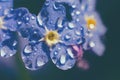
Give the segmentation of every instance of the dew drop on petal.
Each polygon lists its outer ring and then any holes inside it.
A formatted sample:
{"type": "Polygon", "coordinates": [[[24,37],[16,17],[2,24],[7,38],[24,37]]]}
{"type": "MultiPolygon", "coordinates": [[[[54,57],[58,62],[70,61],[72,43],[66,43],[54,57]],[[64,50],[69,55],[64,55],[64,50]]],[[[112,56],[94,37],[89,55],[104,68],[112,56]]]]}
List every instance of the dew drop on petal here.
{"type": "Polygon", "coordinates": [[[95,43],[92,41],[90,41],[89,44],[90,47],[95,47],[95,43]]]}
{"type": "Polygon", "coordinates": [[[72,29],[76,26],[74,24],[70,22],[69,24],[68,22],[68,28],[72,29]]]}
{"type": "Polygon", "coordinates": [[[65,64],[66,60],[66,56],[65,55],[61,55],[60,62],[61,64],[65,64]]]}
{"type": "Polygon", "coordinates": [[[75,34],[78,36],[82,35],[81,34],[81,32],[77,30],[75,30],[75,34]]]}
{"type": "Polygon", "coordinates": [[[65,35],[65,40],[69,40],[71,38],[69,34],[65,35]]]}
{"type": "Polygon", "coordinates": [[[36,62],[38,67],[44,66],[43,65],[47,62],[43,60],[45,60],[45,56],[38,56],[37,58],[37,62],[36,62]]]}
{"type": "Polygon", "coordinates": [[[32,51],[31,47],[32,46],[28,45],[24,48],[24,52],[27,53],[31,53],[32,51]]]}

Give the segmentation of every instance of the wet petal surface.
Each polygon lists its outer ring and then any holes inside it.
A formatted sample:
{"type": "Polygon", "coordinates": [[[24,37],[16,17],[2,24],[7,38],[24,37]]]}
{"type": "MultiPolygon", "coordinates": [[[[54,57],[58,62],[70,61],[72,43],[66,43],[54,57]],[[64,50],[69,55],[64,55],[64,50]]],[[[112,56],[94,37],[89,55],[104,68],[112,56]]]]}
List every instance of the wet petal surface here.
{"type": "Polygon", "coordinates": [[[5,58],[13,56],[17,51],[17,38],[14,36],[16,36],[15,32],[14,32],[7,30],[1,30],[0,33],[1,40],[0,45],[0,53],[1,57],[5,57],[5,58]]]}
{"type": "Polygon", "coordinates": [[[40,68],[48,62],[48,57],[47,54],[48,54],[47,52],[46,54],[47,48],[45,52],[43,48],[45,47],[45,44],[41,43],[36,44],[30,43],[29,44],[25,46],[23,51],[21,55],[26,68],[32,70],[36,70],[40,68]]]}
{"type": "Polygon", "coordinates": [[[66,26],[64,30],[63,31],[62,33],[61,31],[61,40],[62,40],[64,44],[69,45],[82,44],[84,41],[84,37],[83,39],[84,35],[84,30],[82,26],[81,25],[77,25],[77,22],[76,24],[71,22],[69,22],[64,26],[66,26]]]}
{"type": "Polygon", "coordinates": [[[50,54],[50,56],[53,62],[58,68],[62,70],[66,70],[70,69],[74,66],[75,62],[76,61],[73,53],[71,49],[71,48],[68,47],[62,44],[57,44],[53,49],[50,54]]]}

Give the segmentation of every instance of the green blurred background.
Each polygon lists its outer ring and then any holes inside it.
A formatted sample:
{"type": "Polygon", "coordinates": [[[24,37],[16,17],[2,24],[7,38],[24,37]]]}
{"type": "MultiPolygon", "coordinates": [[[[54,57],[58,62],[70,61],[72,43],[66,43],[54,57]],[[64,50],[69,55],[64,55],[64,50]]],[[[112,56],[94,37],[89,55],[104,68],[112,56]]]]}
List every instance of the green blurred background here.
{"type": "MultiPolygon", "coordinates": [[[[8,59],[1,59],[0,64],[0,80],[120,80],[120,41],[120,19],[120,0],[97,0],[96,9],[99,13],[104,24],[107,28],[108,30],[106,34],[105,40],[106,50],[103,56],[101,57],[95,55],[90,52],[89,51],[86,55],[85,53],[85,58],[89,61],[90,65],[91,66],[89,70],[85,71],[77,68],[78,67],[74,67],[73,69],[66,71],[62,71],[55,67],[55,66],[50,60],[49,63],[47,65],[37,71],[30,71],[26,69],[25,68],[21,59],[20,53],[16,54],[15,56],[8,59]]],[[[32,13],[38,14],[38,13],[42,7],[44,0],[14,0],[14,8],[23,7],[27,7],[30,11],[32,13]]]]}

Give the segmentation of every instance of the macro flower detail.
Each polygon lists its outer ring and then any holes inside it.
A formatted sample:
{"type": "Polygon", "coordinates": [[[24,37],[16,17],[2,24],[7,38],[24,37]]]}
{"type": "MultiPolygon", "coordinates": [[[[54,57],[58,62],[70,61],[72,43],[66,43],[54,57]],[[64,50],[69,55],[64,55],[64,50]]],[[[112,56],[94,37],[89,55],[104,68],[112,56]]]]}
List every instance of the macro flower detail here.
{"type": "MultiPolygon", "coordinates": [[[[47,49],[44,49],[46,51],[43,51],[43,48],[41,49],[42,48],[38,48],[37,52],[39,49],[40,51],[36,53],[36,52],[33,51],[31,54],[32,56],[33,54],[32,58],[36,60],[37,57],[35,57],[34,54],[37,55],[37,54],[41,54],[41,52],[43,52],[49,56],[50,56],[50,57],[52,60],[54,64],[56,64],[57,67],[63,70],[65,70],[69,69],[73,67],[75,63],[75,59],[76,60],[74,56],[74,53],[72,52],[71,45],[80,44],[82,43],[82,36],[79,36],[82,34],[80,33],[79,32],[81,32],[82,29],[78,27],[75,25],[73,26],[72,24],[73,28],[68,28],[72,25],[66,26],[62,29],[64,29],[66,30],[62,30],[60,33],[58,29],[54,30],[50,29],[50,31],[47,27],[47,26],[44,25],[42,28],[42,26],[38,28],[42,29],[41,28],[43,29],[44,27],[45,33],[42,33],[43,37],[42,37],[33,45],[36,46],[40,44],[47,44],[43,47],[45,48],[47,49]],[[57,51],[55,56],[54,51],[57,51]],[[56,57],[56,61],[54,61],[55,59],[56,57]],[[78,31],[78,34],[77,32],[75,31],[78,31]],[[49,50],[47,50],[48,47],[49,50]],[[64,59],[64,61],[61,60],[64,59]],[[79,41],[80,39],[80,43],[79,41]],[[60,48],[61,48],[62,48],[61,50],[60,48]],[[59,48],[60,50],[59,52],[59,48]]],[[[26,64],[26,58],[29,59],[29,58],[28,56],[23,54],[25,52],[22,52],[22,58],[25,64],[26,64]]],[[[26,46],[23,51],[27,51],[29,52],[31,51],[30,47],[26,46]]],[[[44,58],[43,59],[43,63],[44,61],[43,65],[40,66],[40,67],[44,65],[47,61],[48,60],[44,60],[44,59],[48,59],[46,58],[48,57],[44,58]]],[[[35,62],[34,64],[31,64],[31,66],[34,66],[35,62]]],[[[28,68],[32,70],[33,68],[34,67],[30,68],[28,68]]],[[[70,23],[66,21],[66,23],[64,24],[70,23]]],[[[39,46],[40,47],[42,47],[42,46],[43,45],[39,46]]],[[[54,27],[51,28],[55,29],[54,27]]],[[[31,59],[31,56],[30,58],[31,59]]],[[[37,65],[37,62],[36,63],[37,65]]]]}
{"type": "Polygon", "coordinates": [[[37,70],[44,66],[49,60],[53,60],[52,61],[56,66],[58,68],[62,70],[67,70],[73,68],[76,63],[76,61],[78,66],[84,69],[88,69],[90,67],[85,59],[83,59],[84,54],[84,50],[90,50],[94,51],[97,55],[101,56],[104,52],[105,48],[101,41],[101,37],[105,34],[106,30],[106,29],[102,23],[98,14],[95,10],[95,0],[66,0],[46,0],[41,10],[37,15],[30,13],[28,9],[23,7],[15,9],[12,9],[13,3],[12,4],[13,0],[6,1],[8,0],[0,0],[0,11],[0,54],[2,57],[6,57],[6,58],[14,55],[17,51],[17,50],[20,51],[22,59],[24,63],[26,68],[30,70],[37,70]],[[10,5],[5,6],[3,5],[8,4],[10,5]]]}

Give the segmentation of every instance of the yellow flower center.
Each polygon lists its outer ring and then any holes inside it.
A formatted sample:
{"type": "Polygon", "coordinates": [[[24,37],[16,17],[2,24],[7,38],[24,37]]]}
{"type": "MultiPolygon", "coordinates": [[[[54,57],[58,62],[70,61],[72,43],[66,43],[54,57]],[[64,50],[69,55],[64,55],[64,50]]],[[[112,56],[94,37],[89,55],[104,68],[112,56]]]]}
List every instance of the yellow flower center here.
{"type": "Polygon", "coordinates": [[[91,30],[95,29],[96,24],[96,20],[95,19],[91,17],[87,17],[86,20],[86,24],[88,29],[91,30]]]}
{"type": "Polygon", "coordinates": [[[48,31],[45,36],[45,38],[44,38],[46,43],[50,46],[51,46],[59,42],[59,35],[57,31],[48,31]]]}

